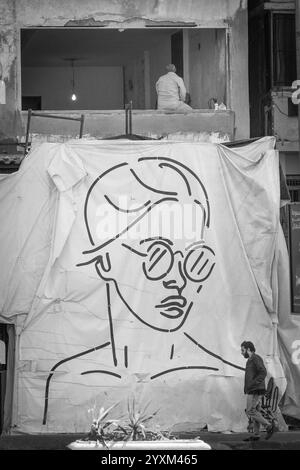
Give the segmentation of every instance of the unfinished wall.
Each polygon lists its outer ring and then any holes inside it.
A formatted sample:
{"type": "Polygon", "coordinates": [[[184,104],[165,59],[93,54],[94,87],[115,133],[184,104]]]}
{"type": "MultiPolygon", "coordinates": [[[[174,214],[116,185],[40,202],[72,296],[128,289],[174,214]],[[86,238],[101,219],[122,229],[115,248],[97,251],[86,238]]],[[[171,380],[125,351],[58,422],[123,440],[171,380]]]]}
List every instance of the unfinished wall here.
{"type": "Polygon", "coordinates": [[[127,22],[143,25],[145,20],[154,21],[176,21],[195,22],[200,25],[210,27],[216,23],[220,25],[233,18],[238,10],[247,8],[247,2],[240,0],[212,0],[208,2],[204,0],[117,0],[113,2],[109,0],[89,0],[85,2],[78,0],[73,0],[66,3],[59,0],[18,0],[1,0],[4,4],[9,5],[10,9],[14,9],[13,5],[16,5],[16,17],[18,22],[28,26],[33,24],[41,26],[80,26],[115,25],[127,22]]]}
{"type": "Polygon", "coordinates": [[[76,67],[76,71],[75,90],[79,100],[73,103],[70,99],[72,89],[71,85],[72,73],[70,67],[24,67],[22,70],[22,96],[42,96],[42,109],[51,110],[86,109],[84,110],[107,109],[123,109],[123,76],[122,67],[98,67],[76,67]]]}
{"type": "Polygon", "coordinates": [[[247,21],[248,15],[246,9],[240,9],[235,16],[229,39],[230,49],[231,54],[229,67],[230,77],[230,86],[229,84],[231,99],[230,108],[236,111],[236,135],[237,139],[249,137],[249,128],[250,124],[249,117],[249,91],[248,68],[248,34],[247,21]]]}
{"type": "Polygon", "coordinates": [[[154,109],[156,108],[157,95],[155,85],[160,76],[166,73],[165,66],[171,62],[171,49],[170,35],[162,39],[161,40],[159,46],[159,54],[157,54],[157,48],[153,47],[150,51],[150,68],[151,74],[150,78],[151,88],[151,108],[154,109]]]}
{"type": "Polygon", "coordinates": [[[225,59],[225,29],[219,29],[212,30],[203,29],[199,30],[194,30],[189,32],[190,70],[190,91],[193,108],[208,108],[208,100],[213,97],[217,98],[218,102],[222,102],[226,103],[226,76],[225,72],[226,68],[225,59]]]}
{"type": "Polygon", "coordinates": [[[232,32],[230,46],[231,75],[230,90],[232,96],[231,107],[236,112],[237,131],[236,138],[247,138],[249,134],[248,72],[247,57],[247,0],[213,0],[209,2],[202,0],[148,0],[132,1],[117,0],[113,2],[109,0],[91,0],[84,2],[80,0],[73,0],[66,3],[58,0],[49,1],[43,0],[0,0],[0,52],[2,72],[7,88],[7,100],[5,105],[0,105],[1,133],[20,135],[20,125],[19,114],[21,102],[20,91],[20,64],[19,33],[21,28],[34,27],[67,27],[79,26],[86,27],[91,26],[122,27],[143,27],[147,25],[158,25],[179,23],[184,24],[192,23],[207,28],[230,26],[232,32]]]}
{"type": "Polygon", "coordinates": [[[0,79],[4,80],[6,87],[6,92],[5,103],[0,104],[0,138],[5,137],[9,137],[20,134],[22,130],[20,110],[17,104],[17,59],[18,31],[16,26],[14,2],[10,2],[7,0],[0,0],[0,79]]]}

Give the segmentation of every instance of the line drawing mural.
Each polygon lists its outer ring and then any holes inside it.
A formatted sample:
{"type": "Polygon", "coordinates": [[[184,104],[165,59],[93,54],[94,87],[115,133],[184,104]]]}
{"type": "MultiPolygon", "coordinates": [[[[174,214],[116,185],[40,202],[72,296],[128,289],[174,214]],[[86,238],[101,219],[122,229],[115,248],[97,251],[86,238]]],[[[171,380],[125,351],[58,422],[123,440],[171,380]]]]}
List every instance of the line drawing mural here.
{"type": "Polygon", "coordinates": [[[206,370],[213,374],[218,373],[219,367],[203,362],[203,357],[211,358],[238,370],[245,369],[201,345],[194,336],[195,332],[186,330],[186,323],[190,315],[201,313],[201,293],[207,282],[211,282],[218,255],[206,240],[211,221],[211,207],[206,189],[198,175],[182,163],[167,157],[143,157],[115,165],[105,171],[92,182],[86,195],[83,218],[90,245],[82,253],[85,259],[76,265],[80,270],[94,266],[100,281],[105,283],[107,318],[110,336],[106,342],[64,359],[53,365],[47,378],[45,391],[43,424],[46,424],[51,381],[54,373],[61,364],[110,347],[112,362],[105,371],[102,367],[98,369],[82,370],[81,375],[108,374],[119,380],[123,377],[118,367],[129,368],[134,354],[129,344],[119,342],[116,333],[116,320],[114,316],[115,297],[122,304],[122,315],[136,320],[137,324],[148,330],[169,335],[180,334],[195,350],[195,357],[200,350],[202,355],[200,364],[185,364],[175,367],[176,342],[171,341],[168,356],[170,366],[157,370],[147,370],[150,381],[177,371],[192,370],[206,370]],[[126,180],[133,191],[125,197],[118,197],[118,181],[126,180]],[[134,286],[127,272],[134,272],[137,281],[134,286]],[[143,176],[150,173],[153,177],[151,186],[143,176]],[[161,209],[168,209],[168,215],[173,214],[172,224],[166,217],[166,211],[161,209]],[[99,224],[99,214],[107,216],[99,224]],[[125,274],[122,266],[128,267],[125,274]],[[179,221],[178,213],[183,217],[179,221]]]}

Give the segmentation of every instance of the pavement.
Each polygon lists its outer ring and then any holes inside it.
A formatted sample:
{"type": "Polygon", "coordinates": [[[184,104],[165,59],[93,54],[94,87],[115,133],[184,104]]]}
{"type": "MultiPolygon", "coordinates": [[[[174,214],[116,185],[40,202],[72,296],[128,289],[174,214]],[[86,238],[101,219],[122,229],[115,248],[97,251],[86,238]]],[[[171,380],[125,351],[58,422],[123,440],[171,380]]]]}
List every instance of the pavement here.
{"type": "MultiPolygon", "coordinates": [[[[200,438],[211,446],[212,450],[300,450],[300,429],[291,431],[275,433],[269,440],[265,440],[265,433],[261,433],[261,440],[253,442],[243,442],[250,435],[246,433],[229,433],[231,434],[204,431],[202,430],[190,432],[182,432],[174,433],[174,437],[182,439],[189,439],[200,438]]],[[[4,435],[0,436],[0,451],[5,450],[68,450],[67,445],[76,440],[86,437],[86,434],[42,434],[38,435],[26,434],[15,434],[13,435],[4,435]]]]}

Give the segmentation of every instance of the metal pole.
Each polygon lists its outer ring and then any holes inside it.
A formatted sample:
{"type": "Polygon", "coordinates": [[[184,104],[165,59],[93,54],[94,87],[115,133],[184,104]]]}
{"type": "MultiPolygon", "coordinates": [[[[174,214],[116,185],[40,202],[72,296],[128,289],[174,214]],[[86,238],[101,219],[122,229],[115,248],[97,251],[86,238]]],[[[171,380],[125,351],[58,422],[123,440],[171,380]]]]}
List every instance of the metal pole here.
{"type": "Polygon", "coordinates": [[[273,30],[274,24],[274,17],[273,12],[271,9],[269,16],[270,39],[270,59],[271,77],[271,81],[270,86],[271,90],[273,89],[274,85],[274,28],[273,30]]]}
{"type": "Polygon", "coordinates": [[[81,139],[83,134],[83,129],[85,116],[83,113],[81,116],[80,122],[80,126],[79,139],[81,139]]]}
{"type": "Polygon", "coordinates": [[[231,92],[232,88],[231,65],[231,56],[230,52],[231,50],[231,30],[229,26],[225,31],[225,50],[226,72],[226,103],[227,109],[231,109],[231,92]]]}
{"type": "Polygon", "coordinates": [[[132,107],[133,103],[132,105],[132,100],[130,101],[129,114],[129,134],[132,134],[132,107]]]}
{"type": "MultiPolygon", "coordinates": [[[[82,117],[75,117],[59,115],[49,114],[45,113],[41,113],[30,110],[27,111],[30,111],[30,116],[46,117],[50,118],[59,119],[70,120],[77,121],[81,121],[82,119],[82,117]]],[[[83,115],[82,115],[80,116],[85,116],[83,115]]]]}
{"type": "Polygon", "coordinates": [[[129,134],[128,133],[128,104],[125,104],[125,135],[129,134]]]}
{"type": "Polygon", "coordinates": [[[27,125],[26,136],[24,151],[24,156],[26,156],[27,152],[29,137],[30,126],[32,110],[30,109],[28,109],[27,125]]]}

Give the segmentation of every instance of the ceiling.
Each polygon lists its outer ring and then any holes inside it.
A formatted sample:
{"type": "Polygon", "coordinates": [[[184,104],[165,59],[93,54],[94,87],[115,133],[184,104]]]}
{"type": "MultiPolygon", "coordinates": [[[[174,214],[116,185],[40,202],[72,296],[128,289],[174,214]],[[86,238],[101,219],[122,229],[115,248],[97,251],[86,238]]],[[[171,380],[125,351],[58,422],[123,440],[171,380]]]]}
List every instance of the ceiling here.
{"type": "Polygon", "coordinates": [[[128,29],[123,31],[115,29],[81,29],[77,28],[63,29],[46,29],[25,29],[21,30],[21,48],[22,66],[28,67],[47,66],[66,66],[66,59],[75,58],[77,66],[108,65],[121,65],[130,58],[134,58],[145,50],[159,48],[159,44],[162,38],[169,37],[179,29],[128,29]]]}

